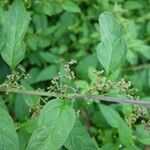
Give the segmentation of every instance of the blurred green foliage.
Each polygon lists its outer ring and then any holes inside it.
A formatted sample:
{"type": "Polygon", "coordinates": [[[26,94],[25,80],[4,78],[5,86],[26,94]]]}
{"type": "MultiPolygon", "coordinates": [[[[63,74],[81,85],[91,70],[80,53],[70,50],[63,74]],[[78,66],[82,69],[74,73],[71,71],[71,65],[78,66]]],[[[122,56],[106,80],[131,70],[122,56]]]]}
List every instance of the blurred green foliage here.
{"type": "MultiPolygon", "coordinates": [[[[72,68],[74,70],[76,77],[76,82],[81,89],[81,92],[84,92],[84,88],[87,87],[94,78],[91,71],[97,70],[103,70],[103,68],[98,61],[96,53],[96,48],[101,39],[99,28],[98,19],[100,14],[105,11],[108,11],[112,13],[118,21],[122,28],[124,37],[127,43],[127,57],[124,65],[109,76],[109,80],[118,81],[122,78],[130,80],[134,87],[139,90],[138,95],[144,100],[150,101],[150,18],[150,0],[67,0],[24,0],[24,3],[30,17],[30,22],[25,34],[21,35],[20,42],[23,40],[26,46],[24,56],[19,57],[17,63],[21,61],[21,64],[29,74],[30,78],[22,82],[23,87],[30,90],[38,87],[45,88],[50,84],[50,80],[57,75],[58,72],[63,73],[63,68],[65,63],[70,60],[73,59],[77,61],[77,65],[72,68]]],[[[76,142],[82,145],[81,149],[84,150],[91,146],[90,150],[94,150],[98,149],[95,143],[99,146],[101,150],[115,150],[119,149],[128,150],[142,150],[145,145],[150,145],[150,135],[145,133],[144,126],[140,124],[140,119],[134,124],[132,128],[129,128],[123,119],[130,115],[132,111],[132,105],[112,104],[108,106],[98,103],[90,102],[88,103],[77,103],[76,106],[78,109],[82,108],[88,114],[86,114],[90,121],[89,132],[93,138],[92,142],[87,132],[81,123],[77,121],[75,126],[73,129],[72,134],[76,133],[76,128],[80,129],[82,133],[77,132],[81,137],[85,138],[85,148],[82,144],[80,138],[76,137],[71,140],[76,142]]],[[[19,124],[20,130],[18,131],[20,146],[20,150],[24,150],[28,141],[30,136],[37,127],[37,120],[31,119],[30,114],[29,105],[33,110],[39,106],[39,96],[29,96],[17,94],[16,96],[12,95],[7,96],[7,107],[12,115],[15,122],[19,124]]],[[[4,20],[5,13],[9,8],[13,1],[11,0],[0,0],[0,49],[4,46],[3,39],[2,27],[4,20]]],[[[5,80],[7,74],[11,73],[10,67],[3,60],[3,54],[1,54],[0,59],[0,84],[5,80]]],[[[69,140],[63,145],[70,150],[76,150],[74,145],[70,145],[69,140]]],[[[20,26],[26,26],[25,18],[21,18],[20,26]]],[[[7,18],[7,26],[12,25],[9,18],[7,18]]],[[[8,36],[14,34],[8,30],[8,36]]],[[[4,100],[0,97],[0,103],[4,100]]],[[[15,43],[19,45],[19,40],[15,43]]],[[[13,138],[16,138],[15,133],[13,138]]],[[[10,51],[7,52],[9,55],[10,51]]],[[[6,116],[8,115],[3,112],[6,116]]],[[[14,16],[17,20],[18,18],[14,16]]]]}

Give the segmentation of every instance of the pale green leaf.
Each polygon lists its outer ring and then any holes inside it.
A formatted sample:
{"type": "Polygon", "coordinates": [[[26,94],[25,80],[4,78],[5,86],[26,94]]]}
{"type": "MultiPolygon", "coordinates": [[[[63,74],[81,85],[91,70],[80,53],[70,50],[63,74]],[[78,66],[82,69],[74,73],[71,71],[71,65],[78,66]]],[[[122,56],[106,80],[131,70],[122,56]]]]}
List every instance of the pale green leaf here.
{"type": "Polygon", "coordinates": [[[8,113],[9,112],[7,112],[1,108],[0,109],[0,149],[3,150],[19,150],[19,146],[17,133],[16,133],[14,125],[12,120],[8,113]]]}
{"type": "Polygon", "coordinates": [[[54,99],[52,100],[51,100],[45,105],[40,114],[38,122],[38,128],[32,135],[28,144],[27,149],[28,150],[58,150],[66,141],[74,125],[75,121],[75,113],[68,101],[59,99],[54,99]]]}
{"type": "Polygon", "coordinates": [[[15,0],[13,4],[10,7],[8,11],[5,16],[3,27],[3,33],[5,38],[4,40],[4,44],[1,54],[6,63],[13,69],[14,69],[19,62],[23,59],[25,51],[25,45],[23,41],[24,36],[29,22],[29,16],[26,10],[22,0],[15,0]]]}
{"type": "Polygon", "coordinates": [[[131,0],[129,0],[125,2],[124,5],[125,8],[131,10],[142,9],[143,7],[142,3],[141,3],[137,1],[131,0]]]}
{"type": "Polygon", "coordinates": [[[81,12],[80,7],[74,2],[70,0],[64,0],[62,4],[62,8],[67,11],[76,13],[81,12]]]}
{"type": "Polygon", "coordinates": [[[104,68],[106,70],[107,74],[116,70],[124,63],[126,57],[127,49],[126,44],[122,35],[122,32],[120,27],[118,23],[114,17],[110,14],[108,12],[104,12],[104,13],[100,15],[99,20],[100,29],[101,37],[101,42],[97,47],[97,51],[98,59],[101,64],[104,68]]]}

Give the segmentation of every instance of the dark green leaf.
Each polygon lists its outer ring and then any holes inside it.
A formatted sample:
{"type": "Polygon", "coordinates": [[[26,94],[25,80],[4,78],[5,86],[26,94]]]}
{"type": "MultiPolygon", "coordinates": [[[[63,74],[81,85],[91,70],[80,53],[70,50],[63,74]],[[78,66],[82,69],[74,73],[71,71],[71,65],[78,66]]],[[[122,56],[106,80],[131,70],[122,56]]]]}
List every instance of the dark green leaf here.
{"type": "Polygon", "coordinates": [[[6,105],[5,106],[5,101],[3,99],[1,95],[0,96],[0,108],[4,109],[4,110],[8,111],[8,109],[6,105]]]}
{"type": "Polygon", "coordinates": [[[49,80],[56,76],[57,74],[57,66],[55,65],[49,65],[51,66],[47,67],[39,73],[36,79],[37,82],[49,80]]]}
{"type": "Polygon", "coordinates": [[[72,130],[68,138],[66,144],[65,142],[65,147],[70,150],[98,150],[98,148],[94,142],[93,141],[88,134],[88,133],[82,124],[77,118],[76,121],[75,125],[72,130]]]}
{"type": "Polygon", "coordinates": [[[29,109],[25,99],[23,95],[19,95],[19,93],[16,97],[15,104],[15,109],[14,107],[15,111],[15,114],[16,118],[22,120],[26,120],[29,116],[30,112],[29,114],[29,109]]]}
{"type": "Polygon", "coordinates": [[[30,137],[30,134],[23,130],[19,130],[18,132],[19,144],[19,150],[25,150],[27,144],[30,137]]]}

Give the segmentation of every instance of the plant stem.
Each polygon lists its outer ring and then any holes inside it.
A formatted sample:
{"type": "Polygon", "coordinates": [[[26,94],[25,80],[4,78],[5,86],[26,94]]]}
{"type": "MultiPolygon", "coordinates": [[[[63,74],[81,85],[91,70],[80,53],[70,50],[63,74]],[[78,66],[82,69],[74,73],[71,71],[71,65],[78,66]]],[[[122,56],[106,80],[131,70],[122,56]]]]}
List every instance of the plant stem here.
{"type": "Polygon", "coordinates": [[[111,102],[120,103],[125,103],[135,105],[133,104],[138,105],[140,105],[148,107],[150,107],[150,102],[148,102],[140,100],[132,100],[121,98],[117,98],[111,97],[100,95],[88,95],[90,96],[86,95],[78,95],[74,98],[81,99],[90,99],[98,101],[98,100],[101,101],[111,102]]]}
{"type": "MultiPolygon", "coordinates": [[[[143,106],[150,107],[150,102],[143,101],[139,100],[132,100],[120,98],[116,98],[100,95],[90,95],[76,94],[72,94],[65,98],[73,98],[77,100],[87,100],[91,99],[97,101],[115,102],[116,103],[125,103],[135,105],[139,105],[143,106]]],[[[0,89],[0,93],[1,92],[16,93],[21,94],[34,95],[48,97],[58,97],[58,93],[52,92],[38,91],[32,90],[34,91],[29,90],[25,90],[21,89],[9,88],[11,89],[0,89]]]]}
{"type": "Polygon", "coordinates": [[[53,92],[48,92],[40,91],[32,90],[34,91],[28,90],[18,89],[12,88],[8,88],[10,89],[0,89],[0,92],[4,92],[13,93],[22,94],[33,95],[42,96],[51,97],[55,97],[59,95],[53,92]]]}

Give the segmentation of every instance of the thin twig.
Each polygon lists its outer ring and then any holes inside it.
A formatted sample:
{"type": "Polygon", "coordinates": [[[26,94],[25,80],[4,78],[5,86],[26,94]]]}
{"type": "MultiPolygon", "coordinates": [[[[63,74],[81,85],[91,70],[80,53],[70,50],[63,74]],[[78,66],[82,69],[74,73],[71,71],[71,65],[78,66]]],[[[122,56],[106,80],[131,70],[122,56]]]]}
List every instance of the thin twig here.
{"type": "MultiPolygon", "coordinates": [[[[77,100],[88,100],[92,99],[90,100],[101,101],[111,102],[120,103],[125,103],[135,105],[139,105],[143,106],[150,107],[150,102],[139,100],[132,100],[121,98],[117,98],[111,97],[100,95],[88,95],[76,94],[72,94],[74,95],[70,95],[66,98],[75,98],[77,100]]],[[[36,91],[27,90],[17,89],[12,88],[10,89],[0,89],[0,93],[1,92],[16,93],[21,94],[36,95],[38,96],[51,97],[58,97],[58,94],[53,92],[36,91]]]]}

